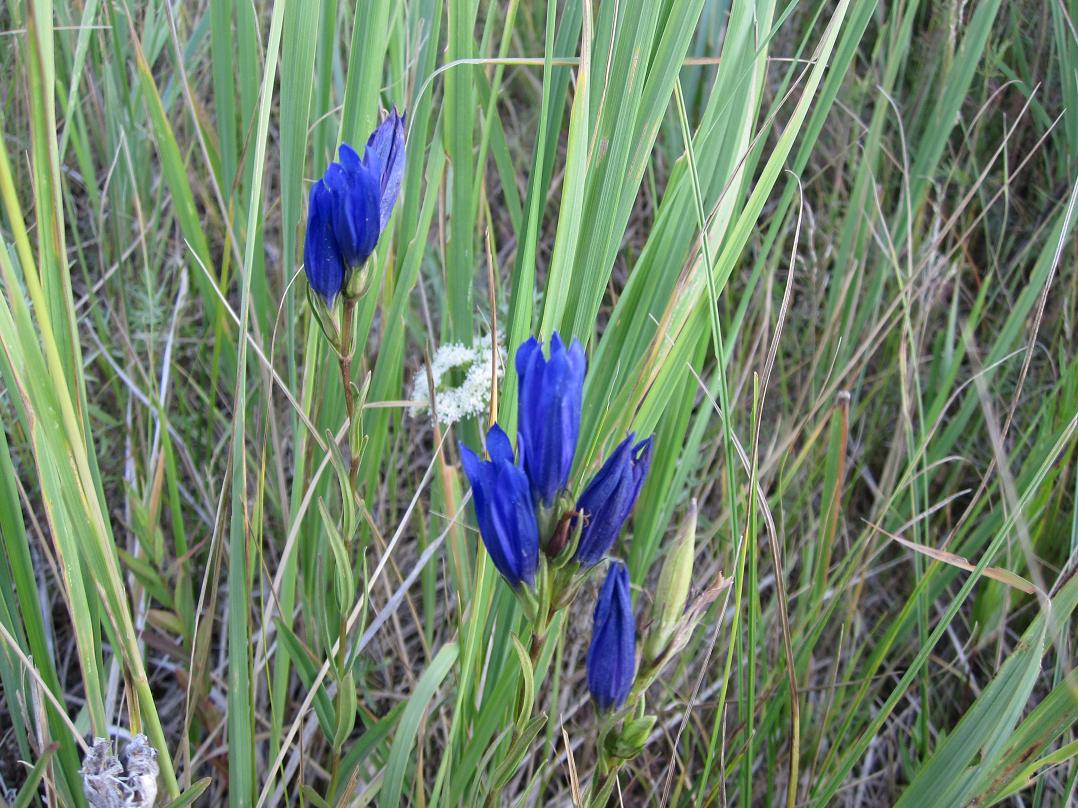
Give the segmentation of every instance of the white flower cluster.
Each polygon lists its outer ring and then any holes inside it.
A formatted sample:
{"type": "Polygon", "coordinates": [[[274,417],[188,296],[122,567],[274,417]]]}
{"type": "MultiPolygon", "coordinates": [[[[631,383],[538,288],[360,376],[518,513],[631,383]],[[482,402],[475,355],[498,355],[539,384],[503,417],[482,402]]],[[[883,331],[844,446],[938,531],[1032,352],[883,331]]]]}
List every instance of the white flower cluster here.
{"type": "MultiPolygon", "coordinates": [[[[458,343],[452,343],[440,346],[432,358],[430,371],[435,387],[435,402],[439,422],[446,427],[467,417],[486,412],[490,405],[493,374],[493,340],[488,334],[470,348],[458,343]],[[448,374],[455,369],[465,375],[461,384],[453,387],[449,386],[448,374]]],[[[413,378],[410,398],[413,404],[409,411],[413,418],[430,411],[430,397],[426,367],[419,370],[413,378]]],[[[498,380],[504,375],[504,350],[499,345],[497,375],[498,380]]]]}

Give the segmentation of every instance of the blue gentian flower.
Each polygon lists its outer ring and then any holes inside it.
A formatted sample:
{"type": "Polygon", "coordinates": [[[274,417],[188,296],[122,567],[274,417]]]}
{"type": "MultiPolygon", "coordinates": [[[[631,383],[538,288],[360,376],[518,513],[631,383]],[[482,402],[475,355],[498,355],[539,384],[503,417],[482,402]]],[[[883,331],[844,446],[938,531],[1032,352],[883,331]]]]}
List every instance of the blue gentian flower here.
{"type": "Polygon", "coordinates": [[[572,466],[579,433],[586,362],[582,345],[574,338],[567,349],[556,331],[551,337],[549,359],[544,357],[541,343],[533,337],[519,347],[514,360],[520,381],[519,404],[520,409],[518,438],[524,466],[536,497],[544,505],[551,506],[561,490],[565,488],[572,466]]]}
{"type": "Polygon", "coordinates": [[[514,588],[523,583],[530,586],[534,583],[538,562],[539,532],[528,478],[522,468],[514,462],[514,454],[508,435],[496,424],[487,432],[487,446],[491,460],[483,461],[466,446],[461,446],[463,468],[471,484],[475,511],[481,537],[495,567],[514,588]]]}
{"type": "Polygon", "coordinates": [[[586,662],[588,688],[599,710],[616,709],[622,705],[631,690],[635,674],[636,628],[633,614],[628,573],[624,563],[616,562],[611,565],[598,597],[594,613],[592,635],[586,662]]]}
{"type": "Polygon", "coordinates": [[[308,218],[304,249],[304,266],[310,286],[331,305],[346,283],[348,274],[365,263],[374,250],[388,222],[400,188],[404,167],[404,118],[394,109],[371,135],[362,157],[347,143],[342,143],[339,150],[339,161],[330,165],[322,178],[312,186],[309,197],[308,218]]]}
{"type": "Polygon", "coordinates": [[[617,447],[586,487],[577,502],[577,510],[583,520],[583,527],[575,558],[582,566],[591,566],[598,562],[610,549],[631,512],[649,469],[652,449],[652,436],[633,446],[634,435],[630,433],[626,439],[617,447]]]}

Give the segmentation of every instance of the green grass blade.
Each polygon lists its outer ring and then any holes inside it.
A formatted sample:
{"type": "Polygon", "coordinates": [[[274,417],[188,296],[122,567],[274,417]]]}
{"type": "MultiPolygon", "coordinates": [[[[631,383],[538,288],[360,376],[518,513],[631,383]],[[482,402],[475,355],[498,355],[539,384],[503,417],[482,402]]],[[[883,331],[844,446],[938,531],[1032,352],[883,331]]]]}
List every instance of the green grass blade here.
{"type": "Polygon", "coordinates": [[[379,804],[391,808],[395,808],[401,803],[405,777],[421,722],[435,693],[454,666],[458,655],[458,645],[449,642],[440,649],[420,678],[401,716],[387,762],[379,797],[379,804]]]}

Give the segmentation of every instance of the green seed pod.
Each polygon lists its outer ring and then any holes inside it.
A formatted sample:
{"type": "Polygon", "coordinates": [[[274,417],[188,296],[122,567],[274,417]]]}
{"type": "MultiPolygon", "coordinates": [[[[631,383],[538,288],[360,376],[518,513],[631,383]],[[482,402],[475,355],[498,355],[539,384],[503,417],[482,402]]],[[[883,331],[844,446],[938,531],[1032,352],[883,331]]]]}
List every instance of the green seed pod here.
{"type": "Polygon", "coordinates": [[[653,612],[654,617],[646,638],[644,653],[647,660],[654,663],[667,649],[685,609],[692,579],[695,551],[695,538],[697,523],[697,507],[694,499],[675,538],[675,543],[668,554],[662,568],[655,597],[653,612]]]}

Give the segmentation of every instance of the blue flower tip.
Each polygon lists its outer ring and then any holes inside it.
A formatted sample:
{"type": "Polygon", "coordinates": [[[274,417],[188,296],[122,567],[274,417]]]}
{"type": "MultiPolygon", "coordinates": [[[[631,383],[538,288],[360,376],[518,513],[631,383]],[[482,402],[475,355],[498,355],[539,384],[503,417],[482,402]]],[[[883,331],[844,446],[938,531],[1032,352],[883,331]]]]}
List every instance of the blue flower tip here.
{"type": "Polygon", "coordinates": [[[493,462],[513,464],[513,452],[511,442],[508,436],[502,428],[496,423],[489,428],[487,435],[487,450],[493,462]]]}
{"type": "Polygon", "coordinates": [[[622,562],[614,562],[610,566],[598,596],[594,612],[592,637],[587,656],[587,680],[590,693],[600,710],[616,709],[622,705],[630,693],[635,675],[636,627],[632,608],[631,593],[627,569],[622,562]]]}

